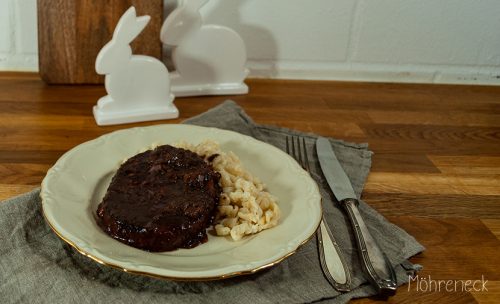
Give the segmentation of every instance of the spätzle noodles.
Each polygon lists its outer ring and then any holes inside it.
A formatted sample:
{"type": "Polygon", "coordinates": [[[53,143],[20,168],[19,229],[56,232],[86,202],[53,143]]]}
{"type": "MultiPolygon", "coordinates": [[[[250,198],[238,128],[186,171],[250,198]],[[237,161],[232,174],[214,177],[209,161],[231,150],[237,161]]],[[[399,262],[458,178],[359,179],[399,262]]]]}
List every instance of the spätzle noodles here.
{"type": "Polygon", "coordinates": [[[214,224],[216,234],[220,236],[229,236],[234,240],[240,240],[243,236],[257,233],[265,229],[271,228],[277,225],[280,217],[280,210],[277,204],[277,199],[265,190],[265,184],[246,170],[237,156],[232,152],[223,152],[220,148],[218,143],[211,140],[207,140],[197,145],[193,145],[185,142],[174,144],[177,147],[187,149],[196,153],[212,163],[214,169],[221,174],[220,182],[223,189],[220,200],[217,213],[214,224]]]}

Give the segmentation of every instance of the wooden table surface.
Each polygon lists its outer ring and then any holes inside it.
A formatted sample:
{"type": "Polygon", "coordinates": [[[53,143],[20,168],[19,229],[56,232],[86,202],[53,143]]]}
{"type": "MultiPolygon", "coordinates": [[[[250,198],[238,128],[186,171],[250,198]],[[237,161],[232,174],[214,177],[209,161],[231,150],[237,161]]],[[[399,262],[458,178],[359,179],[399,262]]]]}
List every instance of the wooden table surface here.
{"type": "MultiPolygon", "coordinates": [[[[3,72],[0,76],[0,200],[6,199],[38,187],[46,172],[64,152],[79,144],[114,130],[135,126],[177,122],[202,112],[230,98],[238,102],[256,122],[281,126],[357,142],[368,142],[374,152],[372,169],[362,196],[365,201],[394,223],[405,229],[426,247],[426,251],[410,260],[424,266],[419,279],[456,281],[457,291],[446,291],[443,284],[440,292],[426,288],[424,284],[400,287],[396,296],[388,301],[395,303],[424,303],[435,301],[446,303],[500,303],[500,87],[364,83],[307,81],[249,80],[250,95],[225,97],[178,98],[175,102],[182,116],[176,120],[103,127],[96,126],[92,114],[92,107],[105,92],[102,86],[46,86],[36,74],[3,72]],[[465,280],[486,280],[487,291],[461,291],[465,280]]],[[[359,299],[356,303],[371,303],[377,299],[359,299]]]]}

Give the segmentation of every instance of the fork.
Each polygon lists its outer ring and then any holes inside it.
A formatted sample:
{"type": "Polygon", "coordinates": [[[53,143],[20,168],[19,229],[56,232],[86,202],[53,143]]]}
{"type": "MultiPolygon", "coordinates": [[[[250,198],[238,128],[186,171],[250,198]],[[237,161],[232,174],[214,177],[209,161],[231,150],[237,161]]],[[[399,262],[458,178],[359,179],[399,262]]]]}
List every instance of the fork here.
{"type": "MultiPolygon", "coordinates": [[[[316,233],[319,255],[321,268],[325,277],[332,287],[338,291],[343,292],[350,291],[351,280],[351,276],[344,257],[326,222],[323,214],[319,228],[316,233]]],[[[305,171],[310,172],[309,160],[304,137],[292,136],[294,137],[286,136],[286,152],[296,160],[302,167],[305,171]]]]}

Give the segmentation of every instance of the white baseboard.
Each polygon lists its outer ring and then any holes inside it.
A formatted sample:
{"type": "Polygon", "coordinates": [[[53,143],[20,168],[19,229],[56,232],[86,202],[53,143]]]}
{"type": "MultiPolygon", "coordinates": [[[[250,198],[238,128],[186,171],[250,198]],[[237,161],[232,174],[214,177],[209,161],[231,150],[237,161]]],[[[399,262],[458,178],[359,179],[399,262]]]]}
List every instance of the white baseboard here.
{"type": "Polygon", "coordinates": [[[281,62],[254,60],[249,60],[247,65],[250,70],[249,77],[258,78],[325,80],[376,82],[417,83],[460,84],[489,85],[500,85],[500,67],[484,67],[466,66],[460,67],[454,66],[432,65],[397,65],[387,64],[353,63],[309,62],[281,62]]]}

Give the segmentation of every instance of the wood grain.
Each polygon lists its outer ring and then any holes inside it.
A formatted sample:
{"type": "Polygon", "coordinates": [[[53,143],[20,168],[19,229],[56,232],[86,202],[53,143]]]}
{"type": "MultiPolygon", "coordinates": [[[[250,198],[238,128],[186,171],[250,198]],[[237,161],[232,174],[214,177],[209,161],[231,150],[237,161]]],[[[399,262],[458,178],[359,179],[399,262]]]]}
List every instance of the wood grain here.
{"type": "Polygon", "coordinates": [[[500,195],[500,175],[491,174],[477,175],[469,175],[425,173],[408,173],[380,172],[372,172],[368,179],[365,191],[371,193],[394,193],[417,194],[440,194],[463,195],[500,195]]]}
{"type": "Polygon", "coordinates": [[[447,174],[466,174],[470,175],[477,174],[500,174],[500,157],[496,156],[438,156],[430,155],[429,157],[433,164],[438,168],[440,172],[447,174]]]}
{"type": "Polygon", "coordinates": [[[0,183],[0,199],[1,201],[9,199],[30,191],[34,189],[39,187],[38,185],[34,185],[14,184],[6,184],[0,183]]]}
{"type": "Polygon", "coordinates": [[[500,296],[500,281],[490,281],[486,283],[487,291],[475,291],[471,292],[471,293],[474,298],[478,303],[487,304],[496,304],[499,302],[500,296]]]}
{"type": "MultiPolygon", "coordinates": [[[[484,292],[423,292],[407,285],[400,287],[396,296],[388,299],[388,303],[500,303],[500,181],[500,124],[497,118],[500,114],[500,87],[429,85],[271,80],[254,79],[248,81],[250,91],[249,95],[182,98],[174,100],[180,111],[180,119],[101,127],[96,126],[90,110],[98,98],[106,94],[102,86],[46,86],[35,73],[0,73],[0,199],[5,199],[33,189],[39,185],[47,169],[66,151],[83,142],[112,131],[131,127],[167,123],[176,123],[205,111],[229,98],[237,101],[256,122],[281,126],[357,142],[367,142],[374,152],[372,168],[362,198],[390,220],[410,233],[426,247],[426,251],[410,260],[424,266],[420,276],[430,276],[434,279],[469,280],[485,277],[491,289],[484,292]]],[[[359,303],[383,303],[381,299],[369,298],[352,301],[359,303]]]]}
{"type": "Polygon", "coordinates": [[[131,44],[135,53],[161,58],[161,44],[159,37],[163,12],[163,0],[117,0],[103,1],[81,0],[37,0],[38,20],[39,72],[45,82],[51,84],[70,84],[103,83],[103,76],[97,75],[94,68],[97,54],[102,47],[111,39],[113,31],[120,17],[131,5],[135,6],[138,15],[151,15],[151,20],[141,35],[131,44]]]}
{"type": "MultiPolygon", "coordinates": [[[[482,219],[483,224],[486,225],[489,230],[500,240],[500,219],[496,218],[492,218],[494,219],[482,219]]],[[[500,214],[500,212],[495,213],[498,214],[500,214]]]]}
{"type": "Polygon", "coordinates": [[[367,203],[379,211],[388,216],[405,215],[424,217],[440,218],[459,217],[482,219],[496,219],[500,213],[500,196],[492,195],[468,195],[458,194],[454,195],[450,194],[433,194],[382,193],[369,192],[365,190],[362,197],[367,203]]]}

